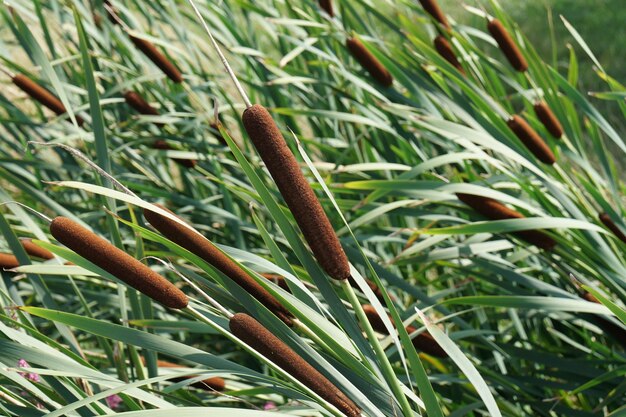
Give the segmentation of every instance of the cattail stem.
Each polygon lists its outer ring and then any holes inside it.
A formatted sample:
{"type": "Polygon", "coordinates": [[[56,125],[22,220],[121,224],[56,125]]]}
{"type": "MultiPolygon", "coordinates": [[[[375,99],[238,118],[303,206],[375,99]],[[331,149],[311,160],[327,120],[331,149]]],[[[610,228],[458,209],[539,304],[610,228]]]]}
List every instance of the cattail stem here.
{"type": "Polygon", "coordinates": [[[549,146],[546,143],[528,123],[522,118],[514,114],[507,122],[507,125],[526,147],[529,150],[542,162],[551,165],[556,162],[556,158],[549,146]]]}
{"type": "MultiPolygon", "coordinates": [[[[416,336],[412,339],[412,343],[417,350],[422,351],[433,356],[444,358],[448,357],[447,353],[443,350],[430,334],[425,332],[416,336]]],[[[363,309],[368,319],[374,330],[382,334],[388,335],[389,333],[381,318],[372,305],[364,305],[363,309]]],[[[406,331],[409,335],[417,330],[414,326],[407,326],[406,331]]]]}
{"type": "MultiPolygon", "coordinates": [[[[504,220],[509,219],[524,218],[524,215],[507,207],[503,204],[493,199],[475,195],[460,193],[456,193],[457,198],[480,214],[491,220],[504,220]]],[[[545,233],[535,230],[527,230],[512,233],[516,236],[544,250],[552,250],[557,243],[545,233]]]]}
{"type": "Polygon", "coordinates": [[[626,244],[626,235],[615,223],[610,217],[607,213],[601,213],[599,216],[599,220],[620,240],[626,244]]]}
{"type": "Polygon", "coordinates": [[[446,17],[436,0],[420,0],[420,2],[425,11],[428,13],[443,26],[448,30],[452,29],[446,17]]]}
{"type": "Polygon", "coordinates": [[[365,46],[358,38],[354,37],[347,39],[346,46],[351,54],[378,83],[385,87],[390,87],[393,83],[393,78],[389,72],[384,66],[365,46]]]}
{"type": "Polygon", "coordinates": [[[283,136],[268,111],[262,106],[257,104],[244,111],[242,118],[245,129],[275,182],[279,190],[302,232],[318,262],[330,277],[340,280],[347,280],[350,276],[350,269],[348,260],[330,222],[308,182],[305,178],[295,157],[287,145],[283,136]]]}
{"type": "Polygon", "coordinates": [[[503,25],[498,19],[491,19],[489,22],[487,27],[492,36],[496,41],[509,62],[516,71],[525,72],[528,68],[528,64],[512,37],[503,25]]]}
{"type": "Polygon", "coordinates": [[[129,35],[130,38],[134,45],[139,49],[158,67],[163,71],[169,79],[176,83],[182,83],[183,80],[182,75],[174,63],[161,53],[153,43],[145,39],[137,37],[133,35],[129,35]]]}
{"type": "MultiPolygon", "coordinates": [[[[196,231],[152,211],[144,209],[143,214],[147,221],[162,234],[175,243],[193,253],[219,270],[244,289],[289,326],[293,326],[293,316],[281,305],[279,301],[240,267],[207,239],[196,231]]],[[[167,210],[164,206],[156,205],[160,208],[167,210]]]]}
{"type": "Polygon", "coordinates": [[[13,254],[7,253],[0,253],[0,268],[5,269],[11,269],[16,268],[20,266],[20,264],[18,260],[13,254]]]}
{"type": "Polygon", "coordinates": [[[52,220],[50,227],[51,234],[60,242],[84,258],[147,296],[169,308],[180,309],[187,307],[189,301],[186,295],[166,279],[139,261],[69,218],[59,216],[52,220]]]}
{"type": "MultiPolygon", "coordinates": [[[[15,85],[35,100],[58,115],[62,115],[67,112],[65,107],[59,98],[58,98],[49,91],[28,77],[22,74],[15,74],[11,79],[15,85]]],[[[83,126],[84,120],[78,116],[75,116],[79,126],[83,126]]]]}
{"type": "Polygon", "coordinates": [[[434,46],[437,51],[440,55],[460,72],[465,75],[465,71],[458,60],[455,53],[447,39],[444,36],[440,35],[435,38],[434,42],[434,46]]]}
{"type": "Polygon", "coordinates": [[[352,401],[330,381],[286,344],[249,315],[242,313],[237,313],[229,321],[230,329],[234,335],[276,365],[292,376],[349,417],[360,417],[360,408],[352,401]]]}
{"type": "Polygon", "coordinates": [[[32,242],[32,239],[28,238],[23,238],[19,240],[25,251],[31,256],[43,259],[48,260],[54,259],[54,254],[48,250],[39,246],[32,242]]]}
{"type": "Polygon", "coordinates": [[[541,101],[534,104],[534,110],[537,117],[552,136],[557,139],[561,138],[563,134],[563,129],[561,124],[555,115],[547,104],[547,103],[541,101]]]}

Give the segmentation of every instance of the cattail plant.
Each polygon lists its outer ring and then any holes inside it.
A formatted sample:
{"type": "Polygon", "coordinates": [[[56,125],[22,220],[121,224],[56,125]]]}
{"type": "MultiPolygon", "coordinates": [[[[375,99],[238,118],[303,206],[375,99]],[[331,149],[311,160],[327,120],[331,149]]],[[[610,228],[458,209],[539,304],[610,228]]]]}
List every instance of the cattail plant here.
{"type": "MultiPolygon", "coordinates": [[[[58,115],[66,114],[66,109],[61,100],[54,95],[49,91],[34,81],[23,74],[14,74],[11,79],[15,85],[35,100],[58,115]]],[[[79,126],[84,125],[84,120],[78,116],[76,116],[76,120],[79,126]]]]}
{"type": "Polygon", "coordinates": [[[496,41],[509,62],[516,71],[525,72],[528,68],[528,63],[517,46],[510,34],[498,19],[493,19],[488,22],[488,30],[496,41]]]}
{"type": "Polygon", "coordinates": [[[425,11],[428,13],[443,26],[450,31],[451,27],[445,15],[441,9],[437,1],[435,0],[420,0],[420,2],[425,11]]]}
{"type": "MultiPolygon", "coordinates": [[[[176,158],[172,158],[175,162],[185,167],[190,169],[196,167],[197,161],[192,159],[176,158]]],[[[156,140],[152,145],[153,149],[166,150],[173,150],[175,149],[164,140],[156,140]]]]}
{"type": "Polygon", "coordinates": [[[536,115],[546,129],[554,138],[558,139],[562,137],[563,133],[563,129],[561,124],[555,115],[547,104],[547,103],[541,101],[534,104],[534,110],[536,115]]]}
{"type": "Polygon", "coordinates": [[[288,292],[292,292],[291,291],[287,283],[286,279],[282,276],[275,274],[266,273],[262,273],[261,276],[262,276],[266,279],[276,284],[284,290],[288,292]]]}
{"type": "MultiPolygon", "coordinates": [[[[501,220],[521,218],[525,218],[524,215],[507,207],[503,204],[493,199],[476,195],[457,193],[457,198],[480,214],[491,220],[501,220]]],[[[552,250],[557,243],[545,233],[536,230],[516,231],[513,234],[526,241],[544,250],[552,250]]]]}
{"type": "Polygon", "coordinates": [[[327,12],[329,16],[334,17],[334,11],[333,7],[332,0],[319,0],[319,4],[322,9],[327,12]]]}
{"type": "Polygon", "coordinates": [[[173,62],[160,52],[154,44],[148,40],[131,35],[129,36],[133,44],[139,49],[158,67],[163,71],[169,79],[176,83],[182,83],[183,79],[181,73],[173,62]]]}
{"type": "MultiPolygon", "coordinates": [[[[276,298],[250,276],[240,267],[207,239],[194,230],[186,226],[150,210],[144,209],[143,214],[148,222],[163,235],[180,246],[190,251],[223,273],[244,289],[289,326],[293,326],[293,317],[290,312],[285,309],[276,298]]],[[[158,205],[158,207],[167,210],[164,206],[158,205]]]]}
{"type": "Polygon", "coordinates": [[[69,218],[60,216],[53,219],[50,225],[50,232],[57,240],[86,259],[147,296],[169,308],[182,309],[188,306],[188,299],[185,294],[166,279],[139,261],[69,218]]]}
{"type": "Polygon", "coordinates": [[[522,118],[520,116],[514,115],[507,121],[507,125],[526,147],[529,150],[542,162],[551,165],[556,162],[555,156],[550,148],[546,143],[530,125],[522,118]]]}
{"type": "Polygon", "coordinates": [[[318,262],[330,277],[339,280],[344,280],[350,278],[350,269],[348,260],[329,220],[309,184],[305,178],[295,157],[287,145],[283,136],[269,113],[263,106],[256,104],[246,109],[243,114],[242,119],[245,129],[265,164],[293,215],[318,262]]]}
{"type": "MultiPolygon", "coordinates": [[[[224,379],[220,377],[212,377],[191,384],[192,387],[212,392],[217,391],[224,391],[226,383],[224,379]]],[[[185,368],[182,365],[162,360],[157,360],[157,366],[160,368],[170,368],[174,369],[185,368]]],[[[177,382],[190,379],[195,378],[195,376],[191,375],[189,376],[185,376],[178,378],[174,378],[170,380],[177,382]]],[[[146,364],[145,358],[141,358],[143,364],[146,364]]]]}
{"type": "Polygon", "coordinates": [[[124,93],[125,103],[142,115],[159,115],[159,111],[149,104],[141,95],[136,92],[132,91],[128,91],[124,93]]]}
{"type": "Polygon", "coordinates": [[[104,0],[103,3],[107,11],[107,15],[109,20],[112,24],[119,25],[120,20],[118,16],[119,14],[118,9],[111,4],[109,0],[104,0]]]}
{"type": "Polygon", "coordinates": [[[7,269],[11,269],[20,266],[20,264],[17,258],[13,255],[9,253],[0,253],[0,268],[7,269]]]}
{"type": "Polygon", "coordinates": [[[607,213],[601,213],[599,216],[599,220],[620,240],[626,244],[626,236],[622,230],[617,226],[607,213]]]}
{"type": "MultiPolygon", "coordinates": [[[[435,340],[429,333],[423,332],[412,339],[412,342],[416,350],[422,351],[435,357],[446,358],[448,357],[447,353],[443,350],[435,340]]],[[[363,305],[363,310],[374,330],[382,334],[389,334],[381,318],[372,305],[363,305]]],[[[407,326],[406,330],[409,334],[414,332],[418,329],[413,326],[407,326]]]]}
{"type": "Polygon", "coordinates": [[[31,256],[47,260],[54,259],[54,254],[48,250],[39,246],[32,242],[32,239],[25,238],[20,240],[20,242],[26,252],[31,256]]]}
{"type": "Polygon", "coordinates": [[[389,72],[384,66],[365,46],[358,38],[354,37],[347,39],[346,45],[350,53],[372,77],[374,79],[380,84],[385,87],[390,87],[393,82],[393,78],[389,72]]]}
{"type": "Polygon", "coordinates": [[[589,302],[592,302],[597,304],[601,304],[600,302],[594,295],[587,291],[583,291],[581,295],[582,298],[589,302]]]}
{"type": "Polygon", "coordinates": [[[243,313],[237,313],[229,320],[229,328],[235,336],[254,349],[266,358],[278,366],[349,417],[360,417],[360,408],[353,402],[329,380],[282,341],[251,316],[243,313]]]}
{"type": "Polygon", "coordinates": [[[452,47],[448,41],[444,36],[440,35],[434,39],[434,46],[437,52],[447,61],[458,70],[462,73],[465,74],[464,70],[457,58],[452,47]]]}

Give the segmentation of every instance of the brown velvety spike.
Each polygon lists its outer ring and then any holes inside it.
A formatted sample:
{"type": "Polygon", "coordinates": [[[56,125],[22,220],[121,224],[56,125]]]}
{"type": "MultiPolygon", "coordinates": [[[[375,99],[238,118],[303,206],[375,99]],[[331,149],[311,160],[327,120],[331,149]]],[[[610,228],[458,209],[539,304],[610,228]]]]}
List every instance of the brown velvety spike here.
{"type": "Polygon", "coordinates": [[[544,102],[537,102],[534,106],[535,113],[546,129],[553,137],[557,139],[561,138],[563,134],[563,130],[562,126],[557,118],[548,105],[544,102]]]}
{"type": "Polygon", "coordinates": [[[601,304],[599,300],[592,294],[589,292],[586,291],[582,293],[581,297],[587,301],[599,304],[601,304]]]}
{"type": "MultiPolygon", "coordinates": [[[[448,357],[447,353],[443,350],[430,334],[426,332],[423,332],[413,338],[412,342],[417,351],[418,350],[437,357],[444,358],[448,357]]],[[[363,309],[373,329],[379,333],[387,335],[389,334],[382,320],[372,305],[363,305],[363,309]]],[[[418,329],[412,326],[407,326],[406,329],[407,333],[412,333],[418,329]]]]}
{"type": "Polygon", "coordinates": [[[462,73],[465,74],[464,70],[457,58],[452,47],[448,41],[444,36],[439,35],[435,38],[434,43],[435,48],[440,55],[453,66],[462,73]]]}
{"type": "Polygon", "coordinates": [[[420,2],[425,11],[428,13],[436,20],[447,29],[450,30],[451,28],[446,16],[442,11],[437,1],[435,0],[420,0],[420,2]]]}
{"type": "MultiPolygon", "coordinates": [[[[493,220],[502,220],[520,218],[524,218],[524,215],[507,207],[503,204],[493,199],[475,195],[456,193],[457,197],[464,203],[469,206],[477,212],[487,218],[493,220]]],[[[554,240],[546,234],[537,230],[526,230],[524,231],[513,232],[514,235],[544,250],[552,250],[556,244],[554,240]]]]}
{"type": "Polygon", "coordinates": [[[393,83],[393,77],[378,59],[371,53],[359,39],[355,38],[349,38],[346,42],[346,46],[351,54],[371,76],[374,79],[380,84],[385,87],[390,87],[393,83]]]}
{"type": "MultiPolygon", "coordinates": [[[[198,161],[190,159],[172,158],[175,162],[185,167],[190,169],[195,167],[198,161]]],[[[176,150],[171,146],[164,140],[156,140],[153,144],[153,149],[168,150],[176,150]]]]}
{"type": "Polygon", "coordinates": [[[333,7],[332,0],[319,0],[319,4],[322,9],[326,11],[331,17],[334,17],[334,11],[333,7]]]}
{"type": "Polygon", "coordinates": [[[609,215],[605,213],[601,213],[599,216],[599,220],[619,239],[626,244],[626,236],[622,230],[617,226],[609,216],[609,215]]]}
{"type": "Polygon", "coordinates": [[[18,260],[14,255],[7,253],[0,253],[0,268],[5,269],[10,269],[18,267],[20,265],[18,260]]]}
{"type": "Polygon", "coordinates": [[[281,288],[288,292],[292,292],[291,291],[289,287],[285,278],[276,274],[264,273],[260,275],[262,276],[268,280],[273,282],[279,286],[281,288]]]}
{"type": "Polygon", "coordinates": [[[183,80],[182,75],[174,63],[161,53],[154,44],[144,39],[130,35],[130,38],[134,45],[139,49],[157,66],[175,83],[182,83],[183,80]]]}
{"type": "Polygon", "coordinates": [[[515,42],[509,33],[499,20],[493,19],[488,24],[488,30],[496,41],[509,62],[516,71],[525,72],[528,68],[528,64],[515,42]]]}
{"type": "MultiPolygon", "coordinates": [[[[60,99],[55,96],[49,91],[23,74],[16,74],[12,79],[13,83],[32,98],[58,115],[66,114],[66,109],[60,99]]],[[[83,126],[84,120],[76,115],[76,120],[79,126],[83,126]]]]}
{"type": "Polygon", "coordinates": [[[337,236],[330,222],[308,182],[305,178],[295,157],[287,145],[283,136],[268,111],[262,106],[257,104],[245,110],[242,119],[245,129],[275,182],[279,190],[302,232],[318,262],[330,277],[339,280],[348,279],[350,275],[349,263],[337,236]]]}
{"type": "Polygon", "coordinates": [[[128,105],[139,113],[145,115],[159,115],[159,112],[152,106],[140,95],[136,92],[132,91],[127,91],[124,95],[125,100],[128,105]]]}
{"type": "Polygon", "coordinates": [[[352,401],[330,381],[282,341],[249,315],[242,313],[237,313],[230,319],[229,326],[234,335],[295,378],[321,397],[333,405],[349,417],[360,417],[360,408],[352,401]]]}
{"type": "Polygon", "coordinates": [[[50,232],[58,241],[86,259],[147,296],[169,308],[180,309],[187,307],[188,303],[188,298],[183,292],[166,279],[139,261],[69,218],[58,216],[50,224],[50,232]]]}
{"type": "Polygon", "coordinates": [[[28,239],[24,238],[25,239],[20,239],[20,242],[27,253],[31,256],[47,260],[54,259],[54,254],[48,250],[41,247],[32,242],[32,239],[28,239]]]}
{"type": "MultiPolygon", "coordinates": [[[[193,253],[222,272],[245,290],[289,326],[293,326],[293,317],[280,303],[277,299],[251,277],[240,267],[207,239],[203,236],[187,227],[152,211],[144,209],[143,214],[148,222],[163,235],[180,246],[193,253]]],[[[165,210],[169,210],[160,205],[156,205],[165,210]]]]}
{"type": "Polygon", "coordinates": [[[550,148],[546,143],[528,123],[522,118],[514,114],[514,116],[506,122],[509,127],[526,147],[528,149],[542,162],[551,165],[556,162],[555,156],[550,148]]]}
{"type": "MultiPolygon", "coordinates": [[[[225,387],[225,380],[220,377],[213,377],[191,384],[192,387],[208,391],[210,392],[215,391],[224,391],[225,387]]],[[[160,368],[185,368],[185,366],[166,361],[161,360],[157,360],[157,366],[160,368]]],[[[194,378],[194,376],[184,376],[186,377],[174,378],[170,380],[177,382],[182,381],[188,379],[194,378]]],[[[142,360],[145,366],[145,360],[143,357],[142,360]]]]}
{"type": "MultiPolygon", "coordinates": [[[[367,279],[366,280],[367,284],[375,295],[380,301],[384,303],[384,297],[383,297],[381,289],[378,287],[374,281],[367,279]]],[[[350,285],[354,288],[359,289],[359,287],[356,281],[353,277],[350,277],[349,280],[350,285]]]]}
{"type": "Polygon", "coordinates": [[[95,12],[93,12],[92,15],[93,20],[96,27],[101,28],[102,26],[102,17],[99,13],[95,12]]]}

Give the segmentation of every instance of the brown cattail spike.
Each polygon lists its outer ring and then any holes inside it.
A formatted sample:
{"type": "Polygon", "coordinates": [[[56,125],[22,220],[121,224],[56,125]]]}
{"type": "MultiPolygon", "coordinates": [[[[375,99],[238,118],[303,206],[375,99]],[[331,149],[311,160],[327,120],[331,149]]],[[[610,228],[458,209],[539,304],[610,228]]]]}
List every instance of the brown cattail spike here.
{"type": "Polygon", "coordinates": [[[276,274],[264,273],[260,275],[262,276],[269,281],[271,281],[276,284],[281,288],[286,291],[291,293],[291,291],[287,283],[287,280],[282,276],[276,274]]]}
{"type": "Polygon", "coordinates": [[[548,105],[544,102],[538,102],[533,106],[536,115],[542,123],[546,129],[553,137],[557,139],[561,138],[563,134],[563,130],[562,126],[557,118],[548,105]]]}
{"type": "Polygon", "coordinates": [[[420,0],[420,2],[425,11],[428,13],[436,20],[447,29],[450,30],[451,28],[446,16],[445,16],[436,0],[420,0]]]}
{"type": "Polygon", "coordinates": [[[268,111],[262,106],[257,104],[245,110],[242,117],[243,124],[248,134],[270,173],[286,203],[293,215],[318,262],[330,277],[341,280],[350,278],[350,269],[348,260],[333,228],[318,200],[302,172],[295,157],[285,142],[284,138],[268,111]]]}
{"type": "Polygon", "coordinates": [[[453,66],[462,73],[465,74],[464,70],[457,58],[450,44],[444,36],[439,35],[435,38],[434,43],[435,48],[440,55],[453,66]]]}
{"type": "MultiPolygon", "coordinates": [[[[520,218],[524,218],[524,215],[507,207],[501,203],[493,199],[476,195],[457,193],[457,198],[480,214],[491,220],[502,220],[520,218]]],[[[517,231],[512,234],[536,246],[545,250],[552,250],[557,243],[545,233],[536,230],[517,231]]]]}
{"type": "Polygon", "coordinates": [[[378,59],[371,53],[359,39],[353,37],[348,39],[346,42],[346,46],[351,54],[378,83],[385,87],[390,87],[393,82],[393,77],[378,59]]]}
{"type": "MultiPolygon", "coordinates": [[[[281,305],[279,301],[232,260],[222,252],[206,238],[185,226],[152,211],[144,209],[144,216],[151,225],[167,238],[196,255],[219,270],[244,289],[289,326],[293,325],[292,315],[281,305]]],[[[162,209],[167,210],[164,206],[157,205],[162,209]]]]}
{"type": "MultiPolygon", "coordinates": [[[[447,358],[447,354],[439,345],[429,333],[423,332],[412,339],[413,344],[416,349],[436,357],[447,358]]],[[[384,323],[372,305],[363,305],[363,309],[373,329],[382,334],[388,334],[387,328],[385,327],[384,323]]],[[[409,334],[414,332],[418,329],[412,326],[407,326],[406,330],[409,334]]]]}
{"type": "Polygon", "coordinates": [[[139,49],[157,66],[175,83],[181,83],[183,80],[182,75],[174,63],[170,61],[167,57],[160,52],[154,44],[144,39],[130,35],[130,38],[134,45],[139,49]]]}
{"type": "Polygon", "coordinates": [[[159,115],[159,112],[153,107],[140,95],[136,92],[132,91],[127,91],[129,92],[124,93],[124,97],[127,104],[128,105],[139,113],[143,115],[159,115]]]}
{"type": "Polygon", "coordinates": [[[163,277],[136,259],[72,220],[64,217],[57,217],[50,223],[50,232],[57,240],[91,262],[152,299],[170,308],[179,309],[185,308],[188,304],[188,298],[184,293],[163,277]]]}
{"type": "Polygon", "coordinates": [[[234,335],[292,376],[349,417],[360,417],[360,409],[342,392],[330,381],[282,341],[249,315],[238,312],[230,319],[229,326],[234,335]]]}
{"type": "Polygon", "coordinates": [[[319,0],[319,4],[322,9],[326,11],[331,17],[334,17],[334,11],[333,7],[332,0],[319,0]]]}
{"type": "Polygon", "coordinates": [[[11,269],[20,266],[18,259],[13,255],[8,253],[0,253],[0,268],[5,269],[11,269]]]}
{"type": "Polygon", "coordinates": [[[47,260],[54,259],[54,254],[48,250],[41,247],[32,242],[32,239],[20,239],[20,243],[21,243],[25,251],[31,256],[47,260]]]}
{"type": "Polygon", "coordinates": [[[514,116],[506,122],[509,127],[525,146],[529,150],[542,162],[551,165],[557,161],[552,151],[546,143],[530,125],[522,118],[514,114],[514,116]]]}
{"type": "Polygon", "coordinates": [[[606,213],[601,213],[599,216],[599,220],[619,239],[626,244],[626,236],[624,233],[606,213]]]}
{"type": "MultiPolygon", "coordinates": [[[[197,165],[197,160],[176,158],[172,158],[175,162],[189,169],[193,168],[197,165]]],[[[164,140],[156,140],[153,144],[153,149],[166,150],[173,150],[175,149],[164,140]]]]}
{"type": "MultiPolygon", "coordinates": [[[[66,108],[60,100],[49,91],[23,74],[17,74],[12,77],[12,82],[18,87],[32,98],[40,103],[44,106],[58,115],[66,114],[66,108]]],[[[76,120],[79,125],[82,126],[85,120],[76,115],[76,120]]]]}
{"type": "MultiPolygon", "coordinates": [[[[225,380],[220,377],[213,377],[191,384],[195,388],[196,388],[212,392],[213,391],[224,391],[225,387],[225,380]]],[[[160,368],[184,368],[184,366],[170,362],[162,360],[157,360],[157,366],[160,368]]],[[[171,379],[176,382],[193,378],[196,378],[193,376],[183,376],[185,377],[171,379]]],[[[145,365],[145,359],[141,358],[144,365],[145,365]]]]}
{"type": "Polygon", "coordinates": [[[493,18],[488,24],[488,29],[492,36],[498,44],[501,50],[515,70],[521,72],[525,72],[528,68],[527,62],[511,36],[499,20],[493,18]]]}

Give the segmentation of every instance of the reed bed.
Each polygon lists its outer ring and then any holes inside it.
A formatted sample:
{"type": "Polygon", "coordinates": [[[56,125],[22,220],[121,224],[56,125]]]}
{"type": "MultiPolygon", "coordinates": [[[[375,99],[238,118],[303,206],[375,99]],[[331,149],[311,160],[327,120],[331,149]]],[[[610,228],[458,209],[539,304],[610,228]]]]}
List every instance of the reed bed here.
{"type": "Polygon", "coordinates": [[[554,138],[559,139],[563,136],[563,128],[561,124],[556,116],[545,102],[541,101],[534,104],[534,110],[536,115],[546,129],[554,138]]]}
{"type": "Polygon", "coordinates": [[[41,247],[32,242],[32,239],[24,238],[19,240],[25,251],[31,256],[42,259],[47,260],[54,259],[54,254],[48,250],[41,247]]]}
{"type": "Polygon", "coordinates": [[[308,182],[305,178],[295,157],[287,145],[283,136],[268,111],[262,106],[257,104],[245,110],[242,119],[245,129],[275,182],[318,262],[330,277],[339,280],[344,280],[350,277],[350,269],[348,260],[333,228],[330,222],[308,182]]]}
{"type": "Polygon", "coordinates": [[[466,73],[457,58],[451,45],[445,37],[439,34],[434,40],[434,46],[436,50],[440,55],[460,72],[464,75],[466,73]]]}
{"type": "Polygon", "coordinates": [[[626,235],[615,223],[610,217],[607,213],[601,213],[598,217],[602,224],[606,227],[620,240],[626,244],[626,235]]]}
{"type": "Polygon", "coordinates": [[[347,39],[346,46],[350,53],[370,75],[375,80],[383,87],[390,87],[393,83],[393,78],[389,72],[384,66],[365,46],[358,38],[353,37],[347,39]]]}
{"type": "MultiPolygon", "coordinates": [[[[289,326],[293,326],[293,316],[284,308],[280,302],[233,261],[202,235],[187,227],[152,211],[144,209],[143,214],[147,221],[162,234],[175,243],[193,253],[222,272],[256,299],[289,326]]],[[[163,206],[158,205],[162,209],[170,211],[163,206]]]]}
{"type": "MultiPolygon", "coordinates": [[[[457,198],[480,214],[489,219],[494,220],[504,220],[509,219],[524,218],[524,215],[507,207],[501,203],[493,199],[475,195],[461,193],[457,193],[457,198]]],[[[516,236],[542,249],[551,251],[557,243],[545,233],[535,230],[527,230],[512,233],[516,236]]]]}
{"type": "Polygon", "coordinates": [[[230,329],[234,335],[292,376],[349,417],[358,417],[361,413],[359,407],[321,373],[307,362],[286,344],[249,315],[242,313],[237,313],[229,321],[230,329]]]}
{"type": "Polygon", "coordinates": [[[528,64],[512,37],[503,25],[498,19],[493,19],[488,22],[488,30],[496,41],[509,62],[514,69],[520,72],[525,72],[528,68],[528,64]]]}
{"type": "Polygon", "coordinates": [[[57,240],[87,260],[149,297],[167,307],[174,309],[182,309],[188,306],[188,298],[183,292],[166,279],[139,261],[69,218],[60,216],[53,219],[50,225],[50,232],[57,240]]]}
{"type": "Polygon", "coordinates": [[[529,150],[543,163],[551,165],[556,162],[556,157],[550,148],[534,129],[522,118],[520,116],[514,115],[506,122],[509,127],[520,140],[528,150],[529,150]]]}

